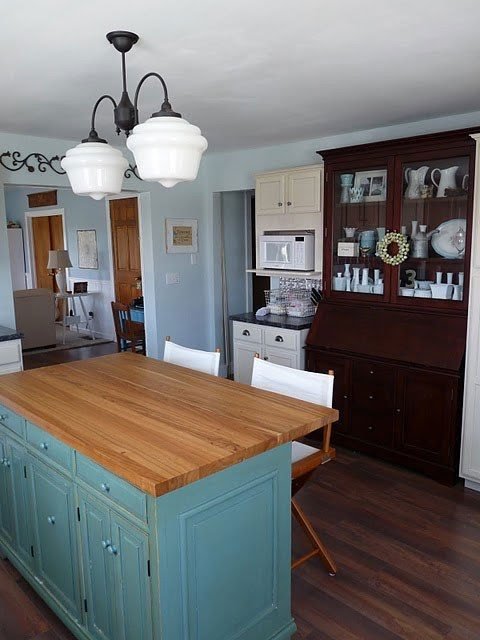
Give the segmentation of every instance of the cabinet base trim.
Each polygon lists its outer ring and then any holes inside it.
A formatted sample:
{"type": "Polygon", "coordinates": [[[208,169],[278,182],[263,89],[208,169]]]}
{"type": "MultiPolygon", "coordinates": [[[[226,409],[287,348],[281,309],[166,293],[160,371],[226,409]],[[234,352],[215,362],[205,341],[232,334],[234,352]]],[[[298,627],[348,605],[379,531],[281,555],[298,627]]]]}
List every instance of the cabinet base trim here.
{"type": "Polygon", "coordinates": [[[465,488],[466,488],[480,492],[480,482],[473,481],[471,480],[465,479],[465,488]]]}

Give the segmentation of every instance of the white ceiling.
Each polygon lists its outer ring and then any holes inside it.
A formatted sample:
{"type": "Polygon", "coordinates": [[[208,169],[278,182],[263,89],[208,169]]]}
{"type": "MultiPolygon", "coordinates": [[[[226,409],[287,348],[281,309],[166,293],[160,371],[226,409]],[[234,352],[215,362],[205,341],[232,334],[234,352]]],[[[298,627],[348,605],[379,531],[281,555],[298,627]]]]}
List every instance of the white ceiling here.
{"type": "MultiPolygon", "coordinates": [[[[147,71],[157,71],[165,77],[174,109],[201,128],[213,150],[254,147],[322,136],[480,109],[480,2],[476,0],[287,0],[129,0],[41,0],[10,0],[2,3],[2,37],[0,41],[0,130],[49,137],[80,139],[88,133],[91,109],[97,97],[106,92],[120,98],[120,56],[104,37],[113,28],[136,31],[141,39],[127,57],[129,88],[132,101],[137,81],[147,71]]],[[[141,120],[160,107],[161,89],[153,80],[143,88],[140,100],[141,120]]],[[[109,102],[100,107],[97,128],[100,134],[115,143],[109,102]]]]}

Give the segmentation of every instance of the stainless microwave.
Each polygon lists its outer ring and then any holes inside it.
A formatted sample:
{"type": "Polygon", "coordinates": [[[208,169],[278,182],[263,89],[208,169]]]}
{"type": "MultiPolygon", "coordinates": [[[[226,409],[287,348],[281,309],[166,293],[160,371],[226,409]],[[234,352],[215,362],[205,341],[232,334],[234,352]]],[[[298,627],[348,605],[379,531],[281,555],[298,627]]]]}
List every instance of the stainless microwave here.
{"type": "Polygon", "coordinates": [[[309,271],[314,270],[315,263],[314,250],[314,234],[293,234],[291,235],[264,235],[260,236],[260,268],[271,269],[288,270],[309,271]]]}

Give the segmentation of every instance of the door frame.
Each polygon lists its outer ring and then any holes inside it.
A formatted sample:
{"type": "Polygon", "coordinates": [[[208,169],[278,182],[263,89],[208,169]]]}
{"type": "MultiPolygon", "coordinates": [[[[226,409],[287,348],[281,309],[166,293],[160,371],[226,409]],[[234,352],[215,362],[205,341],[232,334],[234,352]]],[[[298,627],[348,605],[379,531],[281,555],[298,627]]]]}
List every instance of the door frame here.
{"type": "MultiPolygon", "coordinates": [[[[27,289],[37,288],[37,280],[35,268],[34,251],[33,236],[32,219],[38,217],[47,217],[60,215],[62,218],[62,223],[64,246],[68,252],[68,247],[65,217],[65,213],[63,208],[59,209],[54,209],[34,211],[29,210],[25,212],[25,236],[24,241],[26,273],[26,283],[27,289]]],[[[67,271],[67,280],[68,278],[68,269],[67,271]]]]}

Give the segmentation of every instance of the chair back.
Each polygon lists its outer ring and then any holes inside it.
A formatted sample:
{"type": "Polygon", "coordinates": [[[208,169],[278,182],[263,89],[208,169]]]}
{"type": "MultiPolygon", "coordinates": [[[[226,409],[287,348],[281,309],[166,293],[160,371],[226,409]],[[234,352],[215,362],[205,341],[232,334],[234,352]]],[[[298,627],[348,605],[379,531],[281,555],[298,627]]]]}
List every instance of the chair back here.
{"type": "Polygon", "coordinates": [[[272,363],[255,356],[254,360],[251,385],[255,387],[332,408],[333,398],[334,375],[311,372],[295,369],[272,363]]]}
{"type": "Polygon", "coordinates": [[[126,332],[126,327],[131,323],[130,310],[129,306],[122,303],[112,301],[111,304],[112,311],[116,335],[123,338],[126,332]]]}
{"type": "Polygon", "coordinates": [[[167,338],[165,342],[164,361],[181,366],[216,376],[219,374],[220,358],[220,351],[210,352],[184,347],[173,342],[167,338]]]}

